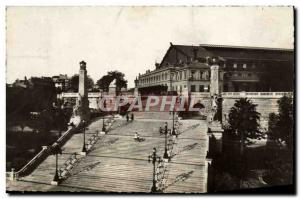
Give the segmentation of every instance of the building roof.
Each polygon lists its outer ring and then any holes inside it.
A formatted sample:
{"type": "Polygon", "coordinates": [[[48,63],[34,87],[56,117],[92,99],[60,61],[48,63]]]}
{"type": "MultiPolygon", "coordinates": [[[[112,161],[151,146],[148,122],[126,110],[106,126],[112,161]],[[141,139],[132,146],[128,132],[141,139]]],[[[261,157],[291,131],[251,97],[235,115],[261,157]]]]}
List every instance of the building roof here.
{"type": "Polygon", "coordinates": [[[292,49],[275,48],[257,47],[235,46],[216,45],[204,44],[200,44],[201,47],[214,54],[224,58],[225,59],[236,59],[255,60],[259,60],[280,61],[293,61],[294,54],[294,50],[292,49]]]}
{"type": "Polygon", "coordinates": [[[183,57],[185,61],[197,58],[215,57],[219,57],[223,60],[241,60],[252,61],[256,60],[275,61],[289,61],[293,62],[294,56],[294,49],[274,48],[259,47],[237,46],[216,45],[206,44],[200,44],[199,46],[187,45],[175,45],[170,42],[170,46],[161,63],[160,66],[163,67],[167,66],[169,64],[175,64],[180,59],[181,61],[183,57]]]}
{"type": "Polygon", "coordinates": [[[203,47],[203,48],[207,47],[220,48],[229,48],[234,49],[232,48],[244,49],[259,50],[263,50],[280,51],[293,51],[293,49],[283,48],[276,48],[260,47],[244,46],[235,46],[223,45],[207,44],[200,44],[199,46],[203,47]]]}

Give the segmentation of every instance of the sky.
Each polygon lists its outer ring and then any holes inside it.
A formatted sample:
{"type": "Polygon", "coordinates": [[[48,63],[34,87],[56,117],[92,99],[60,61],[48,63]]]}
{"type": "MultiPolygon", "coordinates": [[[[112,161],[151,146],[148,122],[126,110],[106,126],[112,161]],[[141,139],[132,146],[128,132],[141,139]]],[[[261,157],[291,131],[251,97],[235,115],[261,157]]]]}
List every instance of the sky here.
{"type": "Polygon", "coordinates": [[[6,16],[6,82],[11,83],[18,79],[28,78],[32,76],[52,76],[60,74],[66,74],[70,76],[79,72],[79,63],[82,59],[87,62],[87,71],[95,82],[109,71],[118,70],[124,73],[127,80],[129,88],[134,86],[134,80],[138,74],[155,68],[155,62],[160,62],[169,47],[170,43],[184,45],[212,44],[280,48],[294,48],[293,7],[163,7],[124,7],[94,6],[78,7],[7,7],[6,16]]]}

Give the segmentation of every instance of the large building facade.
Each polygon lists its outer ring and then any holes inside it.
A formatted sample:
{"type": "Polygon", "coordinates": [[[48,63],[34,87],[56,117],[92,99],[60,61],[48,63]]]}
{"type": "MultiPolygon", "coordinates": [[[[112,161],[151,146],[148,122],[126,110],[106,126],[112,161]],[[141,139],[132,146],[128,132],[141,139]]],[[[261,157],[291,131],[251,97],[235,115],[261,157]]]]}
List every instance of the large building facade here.
{"type": "Polygon", "coordinates": [[[179,93],[183,91],[194,92],[209,92],[211,87],[211,68],[214,64],[218,66],[218,76],[219,92],[239,92],[244,91],[249,92],[266,91],[264,92],[275,91],[293,91],[294,65],[294,51],[291,49],[281,49],[261,48],[247,47],[227,46],[205,45],[194,46],[176,45],[171,44],[165,55],[161,63],[156,63],[153,71],[148,70],[146,73],[139,75],[136,81],[136,85],[140,91],[151,88],[155,89],[159,86],[169,91],[175,91],[179,93]]]}

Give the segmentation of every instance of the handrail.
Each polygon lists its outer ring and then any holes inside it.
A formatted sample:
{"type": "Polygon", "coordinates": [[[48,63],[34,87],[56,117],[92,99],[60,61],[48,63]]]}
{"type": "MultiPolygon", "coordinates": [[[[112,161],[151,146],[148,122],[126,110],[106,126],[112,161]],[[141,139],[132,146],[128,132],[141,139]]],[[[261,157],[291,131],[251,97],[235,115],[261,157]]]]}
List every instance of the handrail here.
{"type": "Polygon", "coordinates": [[[15,173],[17,177],[19,176],[24,172],[25,172],[28,167],[33,164],[36,160],[42,156],[45,152],[46,150],[47,152],[48,148],[46,145],[45,147],[43,147],[41,151],[35,156],[25,165],[18,171],[16,172],[15,173]]]}
{"type": "MultiPolygon", "coordinates": [[[[27,173],[32,166],[37,163],[38,164],[45,158],[49,155],[53,146],[53,145],[49,147],[47,146],[43,146],[42,150],[36,155],[25,165],[18,171],[14,173],[15,172],[10,172],[10,175],[14,175],[13,178],[14,179],[23,176],[27,175],[27,173]]],[[[70,128],[58,139],[56,143],[58,143],[61,147],[66,142],[68,137],[74,132],[75,128],[73,127],[71,128],[70,128]]]]}

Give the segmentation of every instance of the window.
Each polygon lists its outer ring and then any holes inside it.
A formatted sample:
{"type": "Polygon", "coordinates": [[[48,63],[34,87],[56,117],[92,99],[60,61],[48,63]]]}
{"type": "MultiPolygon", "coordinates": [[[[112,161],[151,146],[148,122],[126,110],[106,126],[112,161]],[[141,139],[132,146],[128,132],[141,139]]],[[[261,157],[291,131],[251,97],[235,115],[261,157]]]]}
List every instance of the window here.
{"type": "Polygon", "coordinates": [[[238,73],[238,76],[241,77],[242,75],[242,73],[238,73]]]}
{"type": "Polygon", "coordinates": [[[203,73],[205,72],[201,71],[200,72],[200,79],[204,79],[203,73]]]}
{"type": "Polygon", "coordinates": [[[204,92],[204,85],[199,85],[199,92],[204,92]]]}
{"type": "Polygon", "coordinates": [[[209,85],[208,85],[204,87],[204,91],[207,92],[209,92],[209,85]]]}
{"type": "Polygon", "coordinates": [[[237,64],[235,62],[233,65],[233,68],[237,68],[237,64]]]}
{"type": "Polygon", "coordinates": [[[187,72],[185,70],[184,73],[184,79],[186,79],[187,72]]]}
{"type": "Polygon", "coordinates": [[[195,85],[191,85],[191,92],[195,92],[196,88],[195,90],[195,85]]]}
{"type": "Polygon", "coordinates": [[[248,73],[248,77],[251,77],[252,75],[252,73],[248,73]]]}
{"type": "Polygon", "coordinates": [[[246,69],[247,68],[247,64],[243,64],[243,69],[246,69]]]}
{"type": "Polygon", "coordinates": [[[191,70],[191,78],[194,79],[195,79],[195,70],[191,70]]]}

